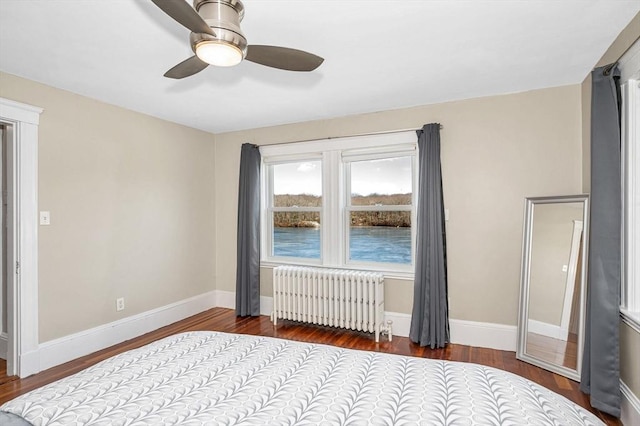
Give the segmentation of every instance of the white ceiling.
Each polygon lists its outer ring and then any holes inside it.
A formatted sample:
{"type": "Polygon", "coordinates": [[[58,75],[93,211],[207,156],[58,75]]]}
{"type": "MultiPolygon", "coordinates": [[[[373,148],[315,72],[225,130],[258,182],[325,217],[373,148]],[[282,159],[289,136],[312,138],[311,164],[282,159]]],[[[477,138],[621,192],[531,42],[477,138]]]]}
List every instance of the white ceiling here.
{"type": "Polygon", "coordinates": [[[119,106],[214,133],[363,113],[580,83],[625,26],[640,9],[639,0],[467,0],[393,0],[244,0],[246,12],[242,27],[250,44],[270,44],[306,50],[326,58],[323,66],[311,73],[294,73],[269,68],[245,61],[234,68],[209,68],[194,76],[178,81],[162,77],[165,71],[192,54],[188,42],[189,31],[164,14],[149,0],[0,0],[0,70],[119,106]]]}

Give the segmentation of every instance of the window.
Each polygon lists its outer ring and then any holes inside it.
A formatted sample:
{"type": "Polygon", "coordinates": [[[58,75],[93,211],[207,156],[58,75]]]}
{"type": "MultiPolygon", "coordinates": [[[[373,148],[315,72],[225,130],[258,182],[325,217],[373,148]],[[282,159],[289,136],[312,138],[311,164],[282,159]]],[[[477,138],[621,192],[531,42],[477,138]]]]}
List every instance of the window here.
{"type": "Polygon", "coordinates": [[[347,162],[347,191],[348,197],[346,211],[349,228],[348,236],[349,240],[349,262],[373,262],[407,264],[412,264],[412,246],[411,229],[413,160],[412,156],[404,156],[347,162]]]}
{"type": "Polygon", "coordinates": [[[330,267],[348,267],[398,273],[401,277],[413,273],[415,233],[413,226],[415,215],[414,187],[417,181],[416,136],[414,131],[390,134],[267,146],[261,147],[263,162],[263,211],[262,264],[279,264],[284,263],[318,265],[330,267]]]}
{"type": "Polygon", "coordinates": [[[318,160],[277,164],[271,165],[270,171],[273,188],[270,192],[269,208],[272,227],[272,236],[273,240],[271,255],[275,257],[292,257],[299,258],[320,259],[320,235],[322,196],[321,162],[318,160]]]}
{"type": "Polygon", "coordinates": [[[640,255],[640,89],[640,42],[636,42],[620,60],[622,99],[622,117],[623,199],[623,270],[621,310],[624,320],[630,325],[640,331],[640,264],[637,260],[640,255]]]}

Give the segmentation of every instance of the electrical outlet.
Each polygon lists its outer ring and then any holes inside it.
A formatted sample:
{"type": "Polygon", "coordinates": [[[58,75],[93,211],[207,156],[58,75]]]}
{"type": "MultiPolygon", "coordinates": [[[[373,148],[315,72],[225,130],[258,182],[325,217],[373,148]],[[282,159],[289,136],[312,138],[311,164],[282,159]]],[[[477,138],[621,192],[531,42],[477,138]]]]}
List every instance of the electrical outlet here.
{"type": "Polygon", "coordinates": [[[124,298],[120,298],[116,299],[116,309],[117,311],[121,311],[125,309],[125,303],[124,298]]]}
{"type": "Polygon", "coordinates": [[[40,211],[40,222],[39,220],[40,225],[50,225],[50,212],[48,211],[40,211]]]}

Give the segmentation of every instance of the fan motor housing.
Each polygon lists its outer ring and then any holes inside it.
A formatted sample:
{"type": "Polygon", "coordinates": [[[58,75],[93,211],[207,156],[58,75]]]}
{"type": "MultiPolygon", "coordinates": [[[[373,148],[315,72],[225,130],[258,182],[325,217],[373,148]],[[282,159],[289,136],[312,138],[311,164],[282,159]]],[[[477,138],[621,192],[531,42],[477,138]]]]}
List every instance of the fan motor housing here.
{"type": "Polygon", "coordinates": [[[212,41],[230,44],[236,47],[242,52],[243,58],[246,56],[247,48],[247,41],[241,29],[240,24],[244,16],[244,6],[240,0],[193,0],[193,7],[204,20],[215,32],[217,36],[213,36],[205,33],[191,33],[190,39],[192,50],[195,52],[197,44],[204,41],[212,41]]]}

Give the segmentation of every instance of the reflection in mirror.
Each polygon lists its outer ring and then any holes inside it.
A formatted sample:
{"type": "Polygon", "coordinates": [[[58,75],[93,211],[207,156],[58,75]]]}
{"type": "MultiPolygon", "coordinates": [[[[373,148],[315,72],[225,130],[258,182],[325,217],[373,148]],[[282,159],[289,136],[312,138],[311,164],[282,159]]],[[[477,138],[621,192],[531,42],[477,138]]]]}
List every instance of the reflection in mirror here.
{"type": "Polygon", "coordinates": [[[584,295],[583,297],[584,261],[586,242],[587,196],[573,196],[528,198],[526,204],[525,227],[523,246],[523,265],[521,291],[518,351],[518,358],[574,379],[579,380],[581,357],[584,295]]]}

